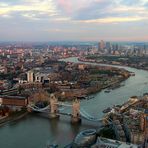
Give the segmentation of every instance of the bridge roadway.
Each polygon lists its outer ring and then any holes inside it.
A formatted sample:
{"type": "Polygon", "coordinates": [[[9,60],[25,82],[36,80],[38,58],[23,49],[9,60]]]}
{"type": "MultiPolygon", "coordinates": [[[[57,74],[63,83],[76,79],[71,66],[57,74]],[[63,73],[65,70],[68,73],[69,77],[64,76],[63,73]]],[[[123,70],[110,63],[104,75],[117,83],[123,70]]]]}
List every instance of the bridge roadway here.
{"type": "MultiPolygon", "coordinates": [[[[90,121],[95,122],[100,122],[104,119],[96,118],[90,115],[89,115],[82,107],[79,112],[80,114],[80,118],[83,118],[90,121]]],[[[40,108],[32,104],[33,105],[28,105],[28,108],[31,108],[33,111],[45,113],[50,113],[50,105],[47,106],[43,108],[40,108]]],[[[56,113],[56,115],[63,115],[73,117],[73,114],[64,112],[60,112],[60,108],[56,113]]],[[[67,107],[71,107],[72,105],[71,104],[67,104],[59,102],[60,103],[54,103],[57,105],[62,105],[67,107]]]]}
{"type": "MultiPolygon", "coordinates": [[[[97,122],[102,121],[102,119],[98,119],[90,115],[82,108],[78,111],[76,110],[78,109],[75,109],[78,113],[82,119],[83,118],[84,118],[90,121],[97,122]]],[[[49,105],[44,108],[38,108],[37,106],[33,105],[28,105],[28,108],[30,108],[34,111],[45,113],[48,113],[46,112],[50,113],[49,109],[50,109],[49,105]]],[[[18,92],[18,89],[17,88],[13,88],[13,89],[8,90],[0,93],[3,95],[7,95],[9,94],[18,92]]],[[[73,104],[69,104],[61,102],[55,102],[54,105],[59,106],[72,107],[73,109],[73,104]]],[[[60,112],[60,110],[59,108],[56,114],[59,115],[61,114],[62,115],[72,116],[70,117],[74,116],[70,113],[68,113],[60,112]]]]}

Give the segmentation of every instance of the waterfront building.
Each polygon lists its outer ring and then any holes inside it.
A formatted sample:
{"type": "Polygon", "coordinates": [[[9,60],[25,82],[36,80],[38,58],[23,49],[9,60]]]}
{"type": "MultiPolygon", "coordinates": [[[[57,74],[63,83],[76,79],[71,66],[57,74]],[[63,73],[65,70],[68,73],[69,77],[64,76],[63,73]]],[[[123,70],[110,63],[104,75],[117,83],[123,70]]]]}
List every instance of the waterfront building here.
{"type": "Polygon", "coordinates": [[[43,83],[48,82],[49,84],[49,81],[48,74],[44,73],[41,73],[39,72],[35,74],[35,82],[42,82],[43,83]]]}
{"type": "Polygon", "coordinates": [[[94,148],[138,148],[138,146],[133,144],[123,142],[115,140],[105,138],[101,137],[98,137],[97,140],[96,144],[93,146],[91,147],[94,148]]]}
{"type": "Polygon", "coordinates": [[[116,138],[116,139],[120,141],[124,141],[125,142],[126,141],[126,137],[122,126],[119,120],[114,120],[113,123],[113,128],[115,132],[116,138]]]}
{"type": "Polygon", "coordinates": [[[141,129],[143,130],[145,137],[145,141],[144,146],[147,148],[148,146],[148,109],[145,109],[142,115],[141,124],[141,129]]]}
{"type": "Polygon", "coordinates": [[[115,133],[116,137],[116,139],[121,141],[125,141],[138,145],[139,147],[143,147],[145,146],[147,148],[148,143],[147,138],[148,140],[148,112],[147,108],[148,100],[147,94],[143,94],[145,95],[141,97],[134,96],[132,97],[120,107],[116,110],[118,112],[111,113],[111,117],[112,121],[113,129],[115,133]],[[124,136],[124,140],[123,138],[124,136]]]}
{"type": "Polygon", "coordinates": [[[27,82],[30,82],[28,83],[33,82],[34,82],[34,75],[33,71],[28,71],[27,74],[27,82]]]}
{"type": "Polygon", "coordinates": [[[140,101],[138,100],[137,96],[134,96],[130,98],[129,99],[126,103],[123,104],[120,110],[120,114],[121,113],[123,112],[135,104],[136,103],[140,101]]]}
{"type": "Polygon", "coordinates": [[[144,121],[145,122],[142,117],[143,115],[144,114],[140,111],[131,109],[125,116],[124,114],[123,122],[125,133],[127,138],[127,142],[128,141],[135,144],[139,145],[144,144],[145,138],[145,125],[144,121]]]}
{"type": "Polygon", "coordinates": [[[26,97],[16,96],[0,96],[0,103],[2,106],[6,106],[10,108],[10,109],[15,111],[16,110],[21,110],[22,107],[26,107],[28,103],[28,99],[26,97]]]}

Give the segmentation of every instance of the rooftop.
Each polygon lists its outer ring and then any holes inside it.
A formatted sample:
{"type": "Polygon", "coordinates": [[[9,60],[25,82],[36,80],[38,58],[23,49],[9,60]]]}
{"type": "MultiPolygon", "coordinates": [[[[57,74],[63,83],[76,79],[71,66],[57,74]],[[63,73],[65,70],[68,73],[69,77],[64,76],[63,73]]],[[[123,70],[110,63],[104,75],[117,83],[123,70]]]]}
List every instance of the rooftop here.
{"type": "Polygon", "coordinates": [[[5,99],[17,99],[21,100],[26,99],[26,97],[18,96],[9,96],[1,95],[0,98],[5,99]]]}
{"type": "Polygon", "coordinates": [[[145,109],[144,113],[147,114],[148,114],[148,109],[145,109]]]}
{"type": "Polygon", "coordinates": [[[111,146],[115,148],[138,148],[138,146],[130,143],[127,143],[115,140],[105,138],[101,137],[98,137],[98,145],[102,144],[100,145],[104,146],[108,147],[106,146],[111,146]]]}

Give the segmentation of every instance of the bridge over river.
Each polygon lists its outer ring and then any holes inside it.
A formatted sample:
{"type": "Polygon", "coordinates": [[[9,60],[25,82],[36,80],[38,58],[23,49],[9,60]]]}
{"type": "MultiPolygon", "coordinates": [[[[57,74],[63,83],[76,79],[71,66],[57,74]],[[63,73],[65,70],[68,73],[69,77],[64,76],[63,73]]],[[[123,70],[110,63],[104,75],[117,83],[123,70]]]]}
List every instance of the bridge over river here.
{"type": "Polygon", "coordinates": [[[99,127],[99,123],[101,124],[103,119],[99,118],[97,118],[91,115],[85,111],[82,107],[80,109],[80,101],[76,99],[77,100],[75,100],[70,104],[71,103],[59,102],[58,99],[53,95],[55,94],[51,94],[50,99],[49,97],[50,102],[49,100],[49,105],[43,108],[39,108],[39,107],[32,103],[31,102],[28,106],[28,110],[31,111],[39,112],[43,113],[47,113],[50,119],[54,118],[58,118],[60,115],[64,115],[72,117],[71,118],[71,122],[74,123],[79,122],[83,119],[85,119],[93,122],[97,122],[99,127]],[[64,112],[64,110],[66,107],[70,107],[72,111],[70,112],[64,112]],[[63,106],[62,107],[62,108],[59,107],[63,106]]]}
{"type": "MultiPolygon", "coordinates": [[[[6,126],[0,127],[0,147],[5,148],[16,148],[16,144],[18,148],[44,148],[46,144],[46,142],[52,142],[58,143],[62,147],[68,143],[66,142],[72,141],[76,134],[82,130],[90,128],[96,128],[98,127],[97,122],[92,122],[87,120],[83,120],[81,125],[73,125],[69,124],[69,120],[70,120],[69,116],[64,116],[61,118],[57,120],[51,120],[44,118],[32,115],[28,115],[27,117],[21,120],[20,121],[6,126]],[[60,138],[63,137],[65,138],[60,138]]],[[[137,96],[144,95],[142,94],[148,92],[148,72],[143,70],[139,70],[134,68],[118,66],[119,67],[124,68],[130,71],[135,73],[135,76],[131,77],[124,82],[124,86],[113,90],[109,93],[106,93],[103,91],[100,92],[95,94],[94,98],[89,100],[82,100],[80,103],[82,108],[88,113],[92,116],[96,118],[102,118],[103,113],[102,112],[105,108],[113,106],[115,104],[121,104],[126,101],[129,97],[137,95],[137,96]]],[[[67,58],[69,59],[64,59],[64,61],[76,62],[80,62],[75,58],[67,58]]],[[[65,107],[65,108],[62,112],[68,113],[72,111],[70,107],[65,107]]],[[[91,63],[89,64],[93,64],[95,63],[91,63]]]]}

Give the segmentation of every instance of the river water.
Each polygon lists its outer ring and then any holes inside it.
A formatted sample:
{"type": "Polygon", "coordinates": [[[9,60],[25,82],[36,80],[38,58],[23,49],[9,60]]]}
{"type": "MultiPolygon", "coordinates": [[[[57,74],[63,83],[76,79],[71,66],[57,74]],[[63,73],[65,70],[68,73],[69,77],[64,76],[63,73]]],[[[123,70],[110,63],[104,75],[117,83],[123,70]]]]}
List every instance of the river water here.
{"type": "MultiPolygon", "coordinates": [[[[84,129],[91,128],[97,128],[97,123],[93,123],[89,121],[83,120],[81,125],[75,125],[75,126],[70,124],[70,119],[69,117],[61,116],[59,120],[50,120],[47,118],[43,117],[38,114],[31,114],[29,115],[28,115],[24,118],[16,122],[13,122],[1,127],[0,128],[0,148],[45,148],[47,143],[57,143],[62,147],[67,144],[71,142],[72,140],[78,132],[84,129]]],[[[102,112],[105,108],[110,107],[116,104],[121,104],[127,100],[131,96],[137,95],[138,96],[142,95],[147,92],[148,92],[148,72],[143,70],[140,70],[133,68],[121,66],[117,66],[117,67],[124,68],[130,71],[135,73],[135,76],[133,76],[128,79],[124,82],[123,82],[125,85],[119,88],[113,90],[109,93],[104,93],[104,90],[99,93],[95,94],[93,99],[81,101],[81,107],[87,111],[90,115],[101,118],[103,114],[102,112]]],[[[76,58],[67,58],[69,59],[64,59],[64,61],[79,62],[76,58]]],[[[68,109],[64,110],[69,112],[72,110],[68,109]]]]}

